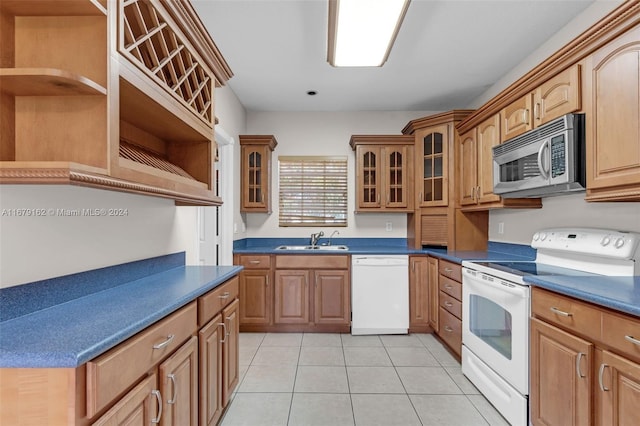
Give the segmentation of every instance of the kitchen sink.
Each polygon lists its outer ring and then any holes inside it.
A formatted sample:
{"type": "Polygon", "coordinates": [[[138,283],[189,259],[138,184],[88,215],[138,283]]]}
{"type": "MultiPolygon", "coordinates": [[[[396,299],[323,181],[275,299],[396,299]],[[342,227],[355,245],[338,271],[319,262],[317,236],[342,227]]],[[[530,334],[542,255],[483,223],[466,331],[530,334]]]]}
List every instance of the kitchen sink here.
{"type": "Polygon", "coordinates": [[[344,245],[319,245],[315,246],[307,245],[283,245],[276,247],[276,250],[302,251],[307,251],[305,250],[314,251],[344,251],[348,250],[348,246],[344,245]]]}

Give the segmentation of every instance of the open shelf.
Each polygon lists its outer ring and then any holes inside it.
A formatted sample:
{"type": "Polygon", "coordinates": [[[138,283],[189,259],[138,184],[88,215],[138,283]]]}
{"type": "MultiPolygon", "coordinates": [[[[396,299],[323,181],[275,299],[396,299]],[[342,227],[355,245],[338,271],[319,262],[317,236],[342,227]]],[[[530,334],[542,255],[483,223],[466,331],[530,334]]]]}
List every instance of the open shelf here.
{"type": "Polygon", "coordinates": [[[106,88],[83,76],[64,70],[49,68],[0,68],[0,92],[16,96],[72,96],[95,95],[107,95],[106,88]]]}
{"type": "Polygon", "coordinates": [[[20,16],[85,16],[106,15],[106,0],[94,1],[96,0],[2,0],[0,3],[0,10],[4,13],[20,16]]]}

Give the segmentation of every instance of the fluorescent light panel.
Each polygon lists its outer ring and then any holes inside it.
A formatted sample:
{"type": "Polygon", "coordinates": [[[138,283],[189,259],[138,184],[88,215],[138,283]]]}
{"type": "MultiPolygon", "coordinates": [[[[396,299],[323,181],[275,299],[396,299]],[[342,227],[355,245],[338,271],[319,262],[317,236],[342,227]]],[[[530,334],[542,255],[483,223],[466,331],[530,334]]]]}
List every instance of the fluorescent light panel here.
{"type": "Polygon", "coordinates": [[[329,37],[328,60],[331,65],[338,67],[382,66],[386,61],[409,4],[410,0],[329,0],[329,37]]]}

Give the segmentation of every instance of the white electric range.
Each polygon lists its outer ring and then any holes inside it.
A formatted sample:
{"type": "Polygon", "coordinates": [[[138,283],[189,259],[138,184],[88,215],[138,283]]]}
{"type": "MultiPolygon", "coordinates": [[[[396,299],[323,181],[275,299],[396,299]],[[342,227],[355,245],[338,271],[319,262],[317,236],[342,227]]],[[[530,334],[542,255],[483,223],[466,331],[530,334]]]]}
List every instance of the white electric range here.
{"type": "Polygon", "coordinates": [[[556,228],[542,230],[534,234],[531,245],[537,252],[535,261],[503,261],[489,262],[463,261],[463,290],[462,371],[469,379],[512,425],[526,425],[528,421],[529,371],[529,337],[530,289],[523,279],[528,275],[594,275],[627,276],[640,275],[640,234],[602,229],[582,228],[556,228]]]}

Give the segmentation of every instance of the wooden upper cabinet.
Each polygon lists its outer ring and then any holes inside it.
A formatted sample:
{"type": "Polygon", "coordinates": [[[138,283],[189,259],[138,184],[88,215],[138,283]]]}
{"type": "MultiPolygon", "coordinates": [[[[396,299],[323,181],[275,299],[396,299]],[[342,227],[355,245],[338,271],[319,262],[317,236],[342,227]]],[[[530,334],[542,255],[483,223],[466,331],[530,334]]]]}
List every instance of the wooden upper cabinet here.
{"type": "Polygon", "coordinates": [[[413,137],[402,135],[352,135],[350,145],[356,152],[356,208],[358,212],[377,211],[395,211],[406,212],[413,209],[413,137]]]}
{"type": "Polygon", "coordinates": [[[503,142],[526,132],[533,128],[533,121],[531,117],[532,102],[532,98],[531,94],[528,94],[515,101],[503,109],[500,114],[501,118],[502,126],[501,141],[503,142]]]}
{"type": "Polygon", "coordinates": [[[215,194],[215,178],[213,167],[217,149],[212,135],[215,123],[214,88],[223,84],[233,75],[188,2],[108,1],[78,0],[71,2],[40,1],[36,2],[3,1],[0,7],[2,26],[0,72],[1,123],[0,132],[0,183],[15,184],[69,183],[170,198],[181,204],[216,205],[223,201],[215,194]]]}
{"type": "Polygon", "coordinates": [[[581,70],[580,65],[576,64],[546,81],[532,92],[527,94],[503,108],[500,114],[502,128],[499,140],[503,142],[561,116],[581,109],[581,70]]]}
{"type": "Polygon", "coordinates": [[[580,65],[575,65],[553,77],[538,87],[534,93],[533,108],[534,126],[538,126],[546,123],[558,117],[581,109],[581,69],[580,65]]]}
{"type": "Polygon", "coordinates": [[[271,213],[271,176],[272,152],[278,143],[273,135],[240,135],[241,155],[241,186],[242,190],[241,205],[241,211],[246,212],[254,212],[271,213]]]}
{"type": "Polygon", "coordinates": [[[541,199],[504,199],[493,193],[493,155],[492,148],[500,143],[500,116],[496,114],[482,122],[476,127],[460,136],[460,145],[458,163],[459,199],[461,208],[465,211],[493,209],[506,207],[529,208],[541,208],[541,199]]]}
{"type": "Polygon", "coordinates": [[[587,59],[588,66],[585,103],[588,116],[587,125],[587,151],[586,155],[587,173],[587,200],[610,201],[621,200],[636,201],[640,199],[640,26],[637,26],[623,36],[606,45],[587,59]]]}
{"type": "Polygon", "coordinates": [[[460,136],[460,145],[458,166],[459,168],[459,174],[458,179],[460,183],[460,202],[461,206],[472,205],[476,205],[477,171],[477,151],[476,128],[460,136]]]}
{"type": "Polygon", "coordinates": [[[450,141],[450,129],[448,124],[417,130],[415,134],[416,144],[416,151],[417,199],[420,207],[447,206],[449,201],[448,197],[450,141]]]}

